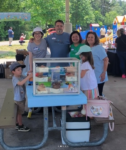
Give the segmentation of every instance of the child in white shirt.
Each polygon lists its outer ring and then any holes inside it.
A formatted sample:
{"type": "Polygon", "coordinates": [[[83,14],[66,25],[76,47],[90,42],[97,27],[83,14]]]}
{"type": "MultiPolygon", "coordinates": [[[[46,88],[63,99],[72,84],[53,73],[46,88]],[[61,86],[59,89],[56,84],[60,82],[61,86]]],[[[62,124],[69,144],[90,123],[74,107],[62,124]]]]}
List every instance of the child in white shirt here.
{"type": "MultiPolygon", "coordinates": [[[[82,62],[80,69],[81,71],[81,81],[80,84],[81,82],[80,86],[82,87],[80,87],[82,91],[87,97],[88,101],[90,99],[95,99],[97,96],[97,82],[94,70],[94,63],[92,55],[91,48],[89,46],[83,45],[85,46],[81,46],[77,54],[76,52],[76,55],[79,55],[82,62]]],[[[84,111],[84,106],[83,109],[84,111]]]]}

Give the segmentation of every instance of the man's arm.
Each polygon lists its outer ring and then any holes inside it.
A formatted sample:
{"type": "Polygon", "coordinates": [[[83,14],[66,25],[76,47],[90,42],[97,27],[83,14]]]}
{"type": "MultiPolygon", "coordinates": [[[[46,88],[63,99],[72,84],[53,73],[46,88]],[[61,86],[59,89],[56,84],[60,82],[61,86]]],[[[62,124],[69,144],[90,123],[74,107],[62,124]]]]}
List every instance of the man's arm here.
{"type": "MultiPolygon", "coordinates": [[[[49,47],[48,38],[47,36],[45,39],[44,37],[45,41],[46,39],[47,47],[49,47]]],[[[30,38],[29,43],[33,43],[34,39],[34,37],[32,38],[30,38]]]]}
{"type": "Polygon", "coordinates": [[[46,40],[47,46],[48,48],[49,46],[48,37],[45,37],[47,38],[43,38],[46,40]]]}

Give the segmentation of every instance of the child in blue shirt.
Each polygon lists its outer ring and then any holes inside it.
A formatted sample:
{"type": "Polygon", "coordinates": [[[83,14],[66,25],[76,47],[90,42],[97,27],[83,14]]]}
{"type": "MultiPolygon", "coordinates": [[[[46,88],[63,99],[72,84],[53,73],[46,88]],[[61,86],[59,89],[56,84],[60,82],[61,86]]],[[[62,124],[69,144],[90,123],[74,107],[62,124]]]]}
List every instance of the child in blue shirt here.
{"type": "Polygon", "coordinates": [[[10,69],[13,74],[12,82],[14,90],[14,101],[17,106],[17,113],[16,124],[16,128],[18,131],[27,132],[31,130],[29,128],[24,126],[22,123],[22,114],[24,113],[25,107],[25,97],[26,91],[25,84],[29,79],[30,78],[34,75],[31,74],[33,73],[29,74],[25,79],[22,75],[22,68],[25,67],[17,62],[13,63],[10,67],[10,69]]]}

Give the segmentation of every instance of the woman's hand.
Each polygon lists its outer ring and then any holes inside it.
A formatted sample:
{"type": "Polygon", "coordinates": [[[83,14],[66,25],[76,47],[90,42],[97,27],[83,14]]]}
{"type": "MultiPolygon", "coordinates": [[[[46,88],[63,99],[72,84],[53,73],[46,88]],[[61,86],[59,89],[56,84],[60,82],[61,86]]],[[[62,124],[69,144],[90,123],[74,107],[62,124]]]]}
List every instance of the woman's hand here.
{"type": "Polygon", "coordinates": [[[105,74],[107,73],[103,72],[100,76],[101,80],[101,82],[105,80],[105,74]]]}
{"type": "Polygon", "coordinates": [[[28,74],[32,73],[34,71],[30,69],[28,72],[28,74]]]}

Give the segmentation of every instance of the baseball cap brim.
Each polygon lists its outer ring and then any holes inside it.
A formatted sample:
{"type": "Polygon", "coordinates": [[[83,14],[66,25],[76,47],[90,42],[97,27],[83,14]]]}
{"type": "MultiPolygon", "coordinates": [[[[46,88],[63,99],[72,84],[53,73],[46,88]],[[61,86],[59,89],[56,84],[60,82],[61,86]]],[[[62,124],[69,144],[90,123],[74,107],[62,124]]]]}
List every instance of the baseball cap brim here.
{"type": "Polygon", "coordinates": [[[83,46],[81,46],[79,50],[76,54],[77,55],[79,55],[84,52],[91,52],[91,48],[89,46],[85,45],[83,46]]]}
{"type": "Polygon", "coordinates": [[[75,55],[79,55],[83,52],[78,51],[75,55]]]}
{"type": "Polygon", "coordinates": [[[22,68],[25,68],[27,66],[25,65],[21,65],[22,68]]]}

